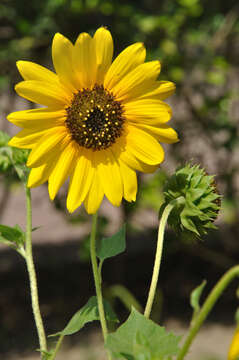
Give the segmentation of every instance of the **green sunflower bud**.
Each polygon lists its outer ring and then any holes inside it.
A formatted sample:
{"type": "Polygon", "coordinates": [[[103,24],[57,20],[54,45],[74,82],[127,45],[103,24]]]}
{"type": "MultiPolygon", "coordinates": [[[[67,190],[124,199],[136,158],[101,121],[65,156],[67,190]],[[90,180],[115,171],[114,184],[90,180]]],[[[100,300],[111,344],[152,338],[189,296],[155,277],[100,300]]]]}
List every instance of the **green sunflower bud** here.
{"type": "Polygon", "coordinates": [[[206,174],[204,169],[201,169],[199,165],[186,164],[184,167],[180,167],[172,177],[168,181],[164,190],[165,201],[161,207],[160,212],[160,215],[168,204],[173,201],[175,204],[169,216],[168,221],[169,226],[173,227],[175,231],[192,232],[199,237],[207,233],[208,229],[215,229],[216,227],[213,223],[217,216],[220,209],[221,201],[221,197],[218,193],[215,182],[214,177],[206,174]]]}

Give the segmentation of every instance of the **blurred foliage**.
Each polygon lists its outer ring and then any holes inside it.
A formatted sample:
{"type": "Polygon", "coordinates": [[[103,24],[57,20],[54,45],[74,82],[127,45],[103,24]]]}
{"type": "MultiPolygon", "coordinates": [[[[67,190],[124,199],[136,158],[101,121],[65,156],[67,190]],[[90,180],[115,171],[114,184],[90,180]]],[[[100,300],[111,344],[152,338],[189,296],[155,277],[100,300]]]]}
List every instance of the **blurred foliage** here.
{"type": "MultiPolygon", "coordinates": [[[[239,8],[237,0],[213,0],[209,3],[205,0],[132,0],[32,0],[31,2],[15,0],[1,0],[0,5],[0,91],[8,88],[12,89],[15,82],[20,79],[15,66],[16,59],[31,60],[49,67],[52,38],[56,32],[60,32],[74,41],[80,32],[85,31],[92,33],[101,25],[107,26],[113,34],[116,54],[126,46],[136,41],[143,41],[147,49],[147,60],[160,58],[163,66],[160,79],[173,80],[177,85],[177,92],[174,98],[174,126],[179,132],[181,142],[168,150],[167,160],[177,164],[195,157],[204,167],[207,159],[217,175],[225,198],[223,206],[226,221],[231,224],[238,220],[239,206],[235,194],[239,192],[238,176],[239,172],[239,164],[232,155],[239,151],[238,132],[239,75],[237,70],[239,55],[239,8]],[[188,144],[193,144],[199,139],[204,142],[200,149],[189,149],[188,144]],[[204,144],[209,145],[210,151],[205,153],[204,144]]],[[[154,177],[148,176],[143,178],[136,204],[125,204],[124,209],[126,213],[134,212],[139,208],[149,208],[158,210],[162,202],[162,185],[167,176],[165,172],[157,173],[154,177]]],[[[57,207],[64,211],[63,201],[57,199],[57,207]]],[[[82,213],[81,222],[86,218],[82,213]]],[[[75,222],[74,214],[70,221],[75,222]]]]}
{"type": "Polygon", "coordinates": [[[26,167],[26,163],[29,152],[28,150],[15,148],[8,145],[8,141],[11,139],[7,133],[0,131],[0,175],[2,175],[5,182],[8,187],[11,182],[25,181],[30,170],[26,167]]]}
{"type": "Polygon", "coordinates": [[[198,64],[198,71],[203,70],[204,81],[209,84],[221,85],[225,83],[227,74],[231,67],[238,60],[233,56],[233,51],[238,52],[236,44],[239,32],[237,1],[212,1],[209,5],[206,1],[198,0],[178,0],[173,2],[165,0],[160,2],[156,0],[123,1],[95,0],[34,0],[30,2],[14,0],[2,0],[0,4],[0,38],[1,86],[7,83],[13,71],[16,59],[29,59],[42,61],[39,57],[49,58],[50,45],[53,35],[58,31],[74,40],[81,31],[93,32],[98,27],[102,25],[108,26],[112,32],[115,40],[117,52],[130,43],[137,41],[145,41],[149,54],[149,58],[160,58],[165,65],[163,75],[176,81],[178,85],[183,82],[193,68],[198,64]]]}

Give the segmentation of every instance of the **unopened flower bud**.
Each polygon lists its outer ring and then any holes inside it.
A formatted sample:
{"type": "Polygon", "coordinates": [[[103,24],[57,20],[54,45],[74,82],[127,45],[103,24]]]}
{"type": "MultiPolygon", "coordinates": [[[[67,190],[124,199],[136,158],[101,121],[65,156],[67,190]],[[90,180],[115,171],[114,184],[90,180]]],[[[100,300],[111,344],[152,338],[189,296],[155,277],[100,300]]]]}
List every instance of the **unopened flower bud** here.
{"type": "Polygon", "coordinates": [[[173,227],[177,231],[181,231],[192,232],[198,236],[201,236],[207,233],[208,229],[216,228],[213,222],[217,217],[220,207],[221,202],[220,199],[221,197],[218,193],[215,183],[214,176],[210,176],[206,174],[204,169],[201,169],[199,165],[186,164],[186,165],[177,169],[175,174],[170,178],[166,184],[164,191],[165,201],[160,210],[160,214],[169,203],[176,200],[176,203],[168,218],[168,224],[173,227]]]}

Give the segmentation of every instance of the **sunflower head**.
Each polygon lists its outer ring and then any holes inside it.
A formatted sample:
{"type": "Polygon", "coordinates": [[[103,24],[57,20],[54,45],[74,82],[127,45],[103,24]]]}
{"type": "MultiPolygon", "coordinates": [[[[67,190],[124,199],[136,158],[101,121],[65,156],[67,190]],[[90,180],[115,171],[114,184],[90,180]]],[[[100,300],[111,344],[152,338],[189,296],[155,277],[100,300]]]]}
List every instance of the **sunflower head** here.
{"type": "Polygon", "coordinates": [[[122,106],[120,102],[116,100],[113,94],[104,89],[102,85],[96,85],[91,89],[83,89],[77,93],[75,95],[70,106],[66,109],[67,113],[66,125],[72,137],[79,145],[84,147],[93,151],[106,149],[115,143],[116,139],[122,135],[124,119],[122,106]]]}
{"type": "Polygon", "coordinates": [[[160,210],[160,214],[170,201],[181,198],[179,202],[177,202],[169,216],[168,223],[177,231],[182,231],[188,234],[191,232],[199,237],[207,233],[208,230],[217,228],[213,223],[217,216],[220,209],[221,197],[218,193],[214,178],[214,176],[207,175],[204,170],[197,165],[186,164],[185,166],[179,168],[176,172],[168,181],[164,191],[165,201],[160,210]]]}
{"type": "Polygon", "coordinates": [[[31,150],[27,165],[31,170],[28,181],[28,187],[39,186],[48,180],[49,198],[54,199],[60,187],[69,179],[69,187],[67,199],[67,207],[70,212],[75,211],[83,202],[88,213],[96,213],[105,195],[113,205],[119,206],[123,197],[128,201],[135,201],[137,190],[136,171],[151,172],[156,170],[164,158],[164,151],[160,143],[173,143],[178,140],[176,132],[167,124],[172,115],[171,108],[163,101],[174,92],[175,86],[172,82],[158,80],[161,66],[159,61],[145,62],[146,52],[143,43],[136,43],[127,47],[113,61],[113,40],[109,31],[101,26],[92,37],[86,33],[81,33],[74,44],[58,32],[54,37],[52,47],[52,56],[55,72],[29,61],[17,61],[17,67],[24,80],[15,86],[17,93],[26,99],[44,106],[36,109],[19,111],[9,114],[8,120],[23,129],[9,141],[11,146],[31,150]]]}

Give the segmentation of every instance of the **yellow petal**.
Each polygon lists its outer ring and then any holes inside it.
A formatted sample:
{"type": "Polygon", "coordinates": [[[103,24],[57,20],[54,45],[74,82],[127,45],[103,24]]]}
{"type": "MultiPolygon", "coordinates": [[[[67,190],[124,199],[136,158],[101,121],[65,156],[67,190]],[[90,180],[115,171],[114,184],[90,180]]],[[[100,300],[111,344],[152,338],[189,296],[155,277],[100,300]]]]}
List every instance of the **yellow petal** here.
{"type": "Polygon", "coordinates": [[[65,111],[50,111],[49,109],[41,108],[40,109],[28,110],[19,111],[11,113],[7,116],[8,120],[17,126],[25,128],[32,129],[32,132],[37,131],[43,130],[49,128],[61,125],[63,125],[65,118],[65,111]]]}
{"type": "Polygon", "coordinates": [[[54,166],[54,162],[52,161],[53,162],[48,162],[48,163],[36,168],[31,169],[28,179],[28,181],[27,186],[31,188],[36,187],[42,184],[47,181],[49,177],[54,166]]]}
{"type": "Polygon", "coordinates": [[[105,150],[94,153],[97,158],[96,163],[97,161],[97,169],[102,186],[105,194],[109,201],[115,206],[119,206],[122,200],[123,192],[123,186],[120,172],[119,165],[114,156],[110,150],[105,150]]]}
{"type": "Polygon", "coordinates": [[[111,89],[115,95],[118,101],[123,101],[125,102],[138,97],[148,90],[149,85],[152,85],[159,75],[161,66],[159,61],[151,61],[138,66],[129,73],[118,83],[113,87],[111,89]]]}
{"type": "Polygon", "coordinates": [[[143,100],[132,101],[124,105],[124,115],[130,122],[147,124],[148,125],[159,125],[166,122],[170,120],[172,113],[171,109],[169,105],[159,100],[153,99],[141,99],[143,100]]]}
{"type": "Polygon", "coordinates": [[[106,73],[111,65],[113,53],[113,42],[112,37],[110,33],[106,28],[102,27],[95,32],[95,33],[93,38],[95,43],[96,55],[96,64],[97,68],[96,73],[96,83],[98,84],[102,84],[106,73]]]}
{"type": "Polygon", "coordinates": [[[139,65],[143,63],[145,59],[146,55],[146,51],[143,43],[135,43],[127,48],[119,54],[113,62],[108,71],[105,78],[104,83],[105,88],[109,89],[109,90],[113,88],[124,76],[139,65]]]}
{"type": "Polygon", "coordinates": [[[135,170],[139,171],[143,173],[154,173],[159,167],[159,165],[149,165],[145,163],[144,163],[135,157],[132,153],[128,152],[124,154],[122,154],[121,158],[123,162],[133,170],[135,170]]]}
{"type": "Polygon", "coordinates": [[[93,176],[95,171],[92,165],[92,162],[89,156],[89,151],[81,147],[81,152],[79,158],[77,159],[75,168],[71,176],[68,194],[67,201],[67,207],[69,212],[72,212],[78,208],[85,199],[90,187],[92,183],[93,176]]]}
{"type": "Polygon", "coordinates": [[[137,170],[144,173],[152,173],[156,171],[159,165],[149,165],[136,158],[127,144],[127,135],[125,136],[121,136],[112,147],[111,149],[115,156],[118,160],[123,162],[129,167],[134,170],[137,170]]]}
{"type": "Polygon", "coordinates": [[[38,108],[40,109],[35,109],[19,111],[14,112],[10,113],[7,117],[8,121],[9,121],[17,126],[27,128],[32,128],[32,126],[38,126],[35,124],[44,124],[45,122],[52,121],[53,125],[54,124],[58,122],[61,123],[63,118],[67,115],[66,114],[65,110],[56,111],[52,111],[48,108],[38,108]]]}
{"type": "Polygon", "coordinates": [[[31,169],[28,179],[27,187],[36,187],[42,184],[48,180],[50,175],[56,164],[61,154],[60,152],[56,153],[49,153],[49,155],[47,159],[47,163],[44,164],[39,167],[31,169]]]}
{"type": "Polygon", "coordinates": [[[144,173],[153,173],[158,169],[159,165],[149,165],[141,161],[134,156],[130,151],[125,151],[127,152],[122,153],[120,157],[121,160],[133,170],[137,170],[144,173]]]}
{"type": "Polygon", "coordinates": [[[136,200],[137,188],[137,177],[135,171],[128,167],[123,161],[119,162],[120,166],[120,170],[123,182],[124,192],[124,197],[127,201],[131,202],[136,200]]]}
{"type": "Polygon", "coordinates": [[[61,109],[70,104],[70,99],[68,95],[62,91],[59,87],[49,83],[47,86],[44,82],[33,80],[28,80],[18,83],[15,87],[15,89],[18,94],[19,95],[26,99],[39,104],[51,107],[55,109],[61,109]]]}
{"type": "Polygon", "coordinates": [[[53,39],[52,48],[52,57],[55,70],[58,75],[61,82],[68,88],[73,92],[76,92],[77,90],[76,76],[73,69],[73,51],[74,47],[72,43],[65,37],[59,33],[56,33],[53,39]]]}
{"type": "Polygon", "coordinates": [[[239,326],[238,326],[234,334],[229,350],[228,356],[228,360],[237,360],[239,355],[239,326]]]}
{"type": "Polygon", "coordinates": [[[160,164],[164,159],[164,151],[162,147],[154,137],[148,134],[148,133],[130,125],[128,125],[129,132],[127,136],[127,144],[129,151],[133,153],[134,156],[143,162],[152,165],[160,164]]]}
{"type": "Polygon", "coordinates": [[[102,187],[99,176],[96,170],[94,171],[94,175],[91,186],[87,195],[84,201],[84,205],[86,210],[88,214],[95,214],[98,209],[103,199],[104,195],[103,187],[102,187]]]}
{"type": "Polygon", "coordinates": [[[50,198],[52,201],[55,197],[60,188],[71,174],[77,158],[78,154],[77,146],[74,142],[70,142],[61,153],[60,157],[59,158],[55,164],[55,166],[49,178],[48,185],[48,189],[50,198]]]}
{"type": "Polygon", "coordinates": [[[59,84],[58,78],[56,74],[44,67],[35,63],[28,61],[17,61],[17,67],[21,75],[24,79],[25,80],[35,80],[53,83],[55,85],[59,84]]]}
{"type": "Polygon", "coordinates": [[[179,141],[178,136],[175,130],[172,128],[168,126],[163,124],[159,126],[149,126],[144,124],[138,123],[139,124],[135,125],[137,128],[141,128],[143,130],[147,132],[155,137],[161,142],[169,144],[179,141]]]}
{"type": "Polygon", "coordinates": [[[19,148],[28,149],[32,149],[36,144],[42,136],[44,136],[47,131],[48,130],[37,131],[39,132],[32,132],[34,131],[27,129],[23,129],[25,130],[22,130],[16,135],[8,142],[8,145],[19,148]]]}
{"type": "Polygon", "coordinates": [[[149,99],[155,98],[161,100],[163,100],[167,98],[172,95],[175,91],[176,88],[174,83],[167,81],[157,81],[153,86],[153,88],[149,91],[145,93],[140,96],[140,99],[147,98],[151,98],[149,99]]]}
{"type": "Polygon", "coordinates": [[[67,133],[65,127],[57,127],[46,131],[44,135],[35,146],[28,157],[27,166],[32,167],[38,167],[47,162],[49,155],[49,151],[51,155],[54,154],[58,154],[59,151],[61,146],[66,146],[69,141],[70,143],[70,137],[67,133]]]}
{"type": "Polygon", "coordinates": [[[96,78],[96,54],[95,43],[89,34],[85,33],[81,33],[77,39],[74,47],[73,54],[73,61],[74,67],[78,80],[80,86],[84,88],[91,88],[95,84],[96,78]]]}

